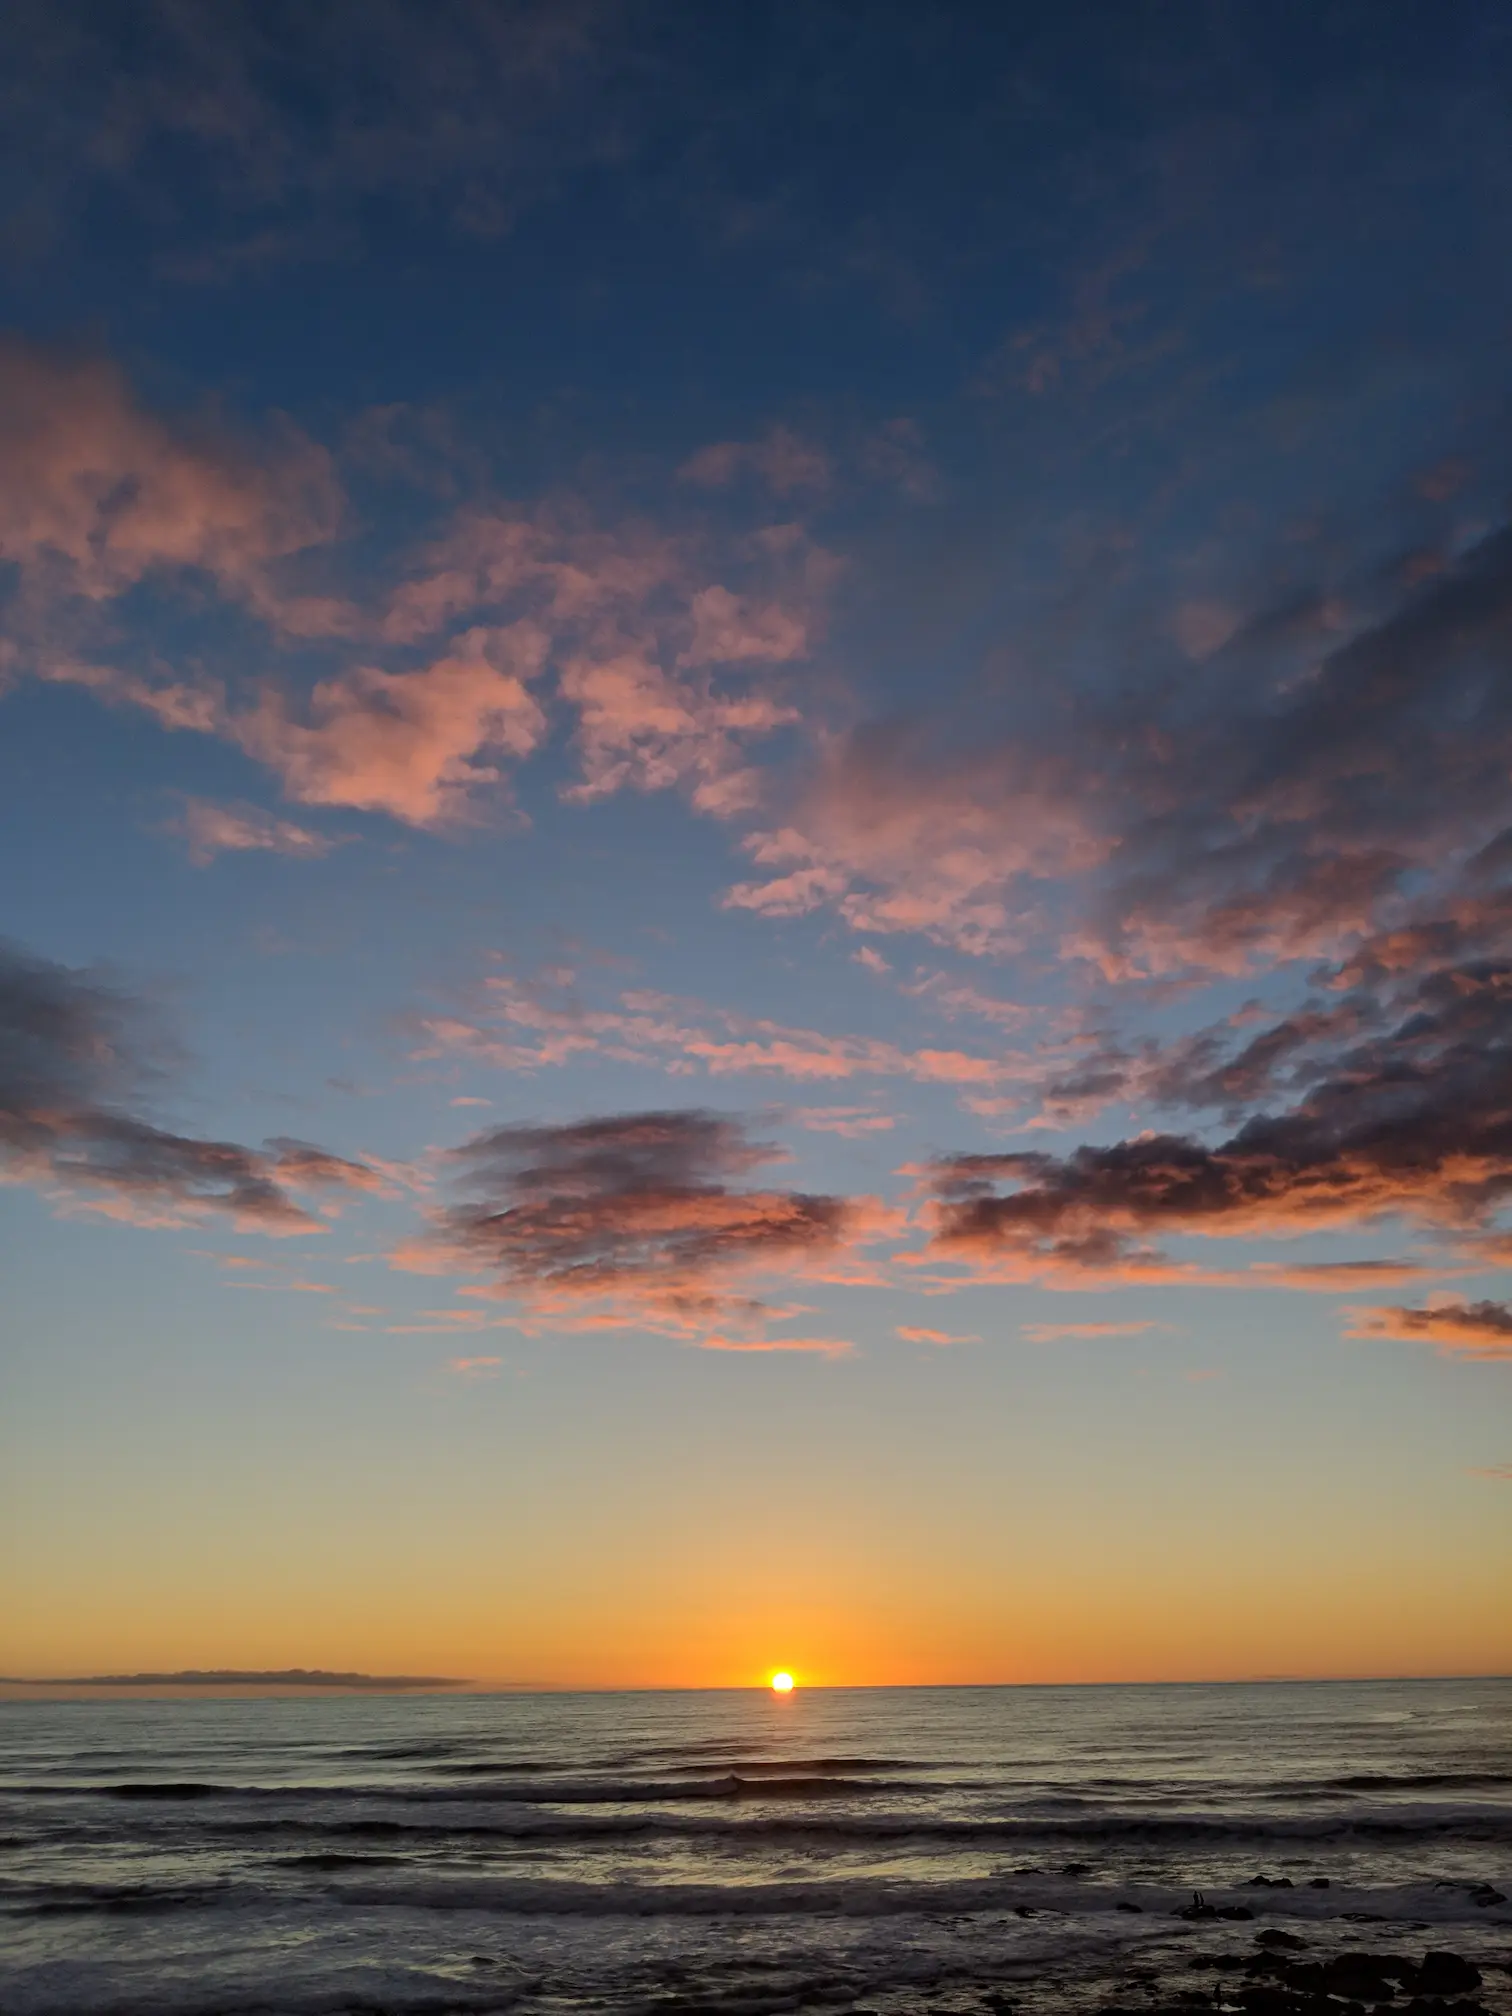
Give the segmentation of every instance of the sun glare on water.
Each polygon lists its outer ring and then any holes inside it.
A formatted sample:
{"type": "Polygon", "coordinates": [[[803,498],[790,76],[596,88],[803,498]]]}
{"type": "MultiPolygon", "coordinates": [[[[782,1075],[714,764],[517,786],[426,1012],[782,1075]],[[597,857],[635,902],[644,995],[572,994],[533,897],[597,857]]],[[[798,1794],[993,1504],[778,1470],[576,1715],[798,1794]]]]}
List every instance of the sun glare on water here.
{"type": "Polygon", "coordinates": [[[794,1687],[794,1681],[792,1675],[784,1670],[772,1674],[770,1685],[775,1693],[784,1694],[790,1693],[794,1687]]]}

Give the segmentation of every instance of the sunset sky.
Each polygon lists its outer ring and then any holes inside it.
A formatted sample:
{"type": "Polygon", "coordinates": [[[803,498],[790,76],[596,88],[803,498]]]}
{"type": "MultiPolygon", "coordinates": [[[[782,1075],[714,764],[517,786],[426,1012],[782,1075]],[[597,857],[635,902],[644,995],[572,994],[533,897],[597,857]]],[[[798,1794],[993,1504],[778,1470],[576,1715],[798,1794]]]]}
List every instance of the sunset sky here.
{"type": "Polygon", "coordinates": [[[111,7],[11,7],[0,35],[0,821],[1,1673],[21,1677],[296,1665],[554,1686],[1020,1681],[1508,1671],[1512,1627],[1512,12],[1472,0],[1028,5],[386,0],[111,7]]]}

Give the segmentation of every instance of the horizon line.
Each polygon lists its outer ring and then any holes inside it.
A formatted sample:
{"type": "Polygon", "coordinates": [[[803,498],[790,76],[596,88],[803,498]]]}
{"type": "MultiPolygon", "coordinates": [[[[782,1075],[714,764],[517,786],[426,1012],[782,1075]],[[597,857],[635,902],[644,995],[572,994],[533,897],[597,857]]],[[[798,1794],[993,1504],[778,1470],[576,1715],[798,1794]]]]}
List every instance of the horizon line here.
{"type": "MultiPolygon", "coordinates": [[[[766,1680],[698,1685],[593,1685],[532,1681],[323,1673],[318,1669],[291,1669],[269,1673],[187,1670],[183,1674],[58,1677],[0,1676],[0,1690],[172,1693],[341,1694],[398,1696],[435,1693],[450,1697],[747,1693],[770,1693],[766,1680]]],[[[1326,1674],[1280,1673],[1198,1678],[1103,1680],[1019,1680],[799,1683],[795,1693],[978,1691],[1062,1691],[1070,1689],[1194,1688],[1301,1685],[1427,1685],[1512,1680],[1512,1672],[1326,1674]]]]}

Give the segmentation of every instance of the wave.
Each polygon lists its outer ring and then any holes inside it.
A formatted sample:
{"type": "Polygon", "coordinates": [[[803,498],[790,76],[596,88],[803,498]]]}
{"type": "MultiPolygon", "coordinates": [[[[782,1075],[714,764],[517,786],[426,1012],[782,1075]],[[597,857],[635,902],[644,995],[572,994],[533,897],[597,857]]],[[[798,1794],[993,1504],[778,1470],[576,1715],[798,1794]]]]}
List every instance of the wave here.
{"type": "MultiPolygon", "coordinates": [[[[124,1800],[154,1801],[378,1798],[407,1803],[478,1801],[527,1804],[645,1804],[752,1798],[859,1796],[941,1790],[904,1780],[864,1779],[814,1772],[780,1776],[744,1776],[737,1774],[690,1780],[550,1780],[535,1778],[523,1784],[505,1778],[463,1788],[429,1785],[320,1786],[316,1785],[259,1786],[207,1781],[127,1781],[81,1785],[34,1784],[16,1789],[35,1798],[97,1797],[124,1800]]],[[[980,1781],[958,1781],[947,1789],[981,1791],[993,1789],[980,1781]]]]}
{"type": "Polygon", "coordinates": [[[114,1885],[78,1883],[24,1885],[19,1883],[0,1886],[0,1896],[12,1910],[19,1903],[25,1915],[36,1917],[95,1914],[158,1913],[223,1902],[232,1888],[225,1880],[198,1884],[153,1884],[149,1882],[114,1885]]]}
{"type": "Polygon", "coordinates": [[[211,1830],[219,1840],[295,1836],[408,1843],[416,1847],[453,1841],[548,1843],[565,1847],[641,1839],[696,1840],[712,1845],[796,1843],[875,1846],[948,1845],[960,1848],[1043,1847],[1048,1851],[1229,1845],[1405,1845],[1413,1842],[1512,1843],[1512,1811],[1476,1808],[1382,1814],[1375,1811],[1285,1820],[1250,1816],[1109,1816],[1081,1821],[915,1814],[760,1814],[740,1819],[721,1814],[556,1814],[538,1809],[479,1820],[440,1811],[433,1821],[375,1816],[272,1816],[244,1822],[226,1821],[211,1830]]]}
{"type": "MultiPolygon", "coordinates": [[[[326,1895],[347,1906],[506,1914],[511,1916],[747,1919],[829,1917],[864,1919],[997,1912],[1032,1918],[1045,1914],[1113,1925],[1124,1910],[1175,1918],[1185,1907],[1191,1891],[1158,1886],[1029,1885],[1020,1871],[1014,1875],[970,1876],[922,1881],[876,1876],[823,1880],[789,1879],[758,1883],[640,1883],[509,1876],[410,1877],[386,1884],[332,1883],[326,1895]]],[[[1372,1922],[1463,1921],[1474,1907],[1446,1888],[1416,1884],[1393,1890],[1347,1892],[1307,1916],[1330,1919],[1368,1915],[1337,1909],[1345,1896],[1370,1900],[1372,1922]]],[[[1253,1907],[1254,1892],[1208,1890],[1209,1901],[1253,1907]]],[[[1288,1916],[1299,1915],[1289,1901],[1288,1916]]]]}
{"type": "Polygon", "coordinates": [[[1321,1781],[1328,1786],[1348,1791],[1473,1788],[1484,1789],[1512,1786],[1512,1773],[1493,1771],[1465,1771],[1467,1772],[1391,1773],[1360,1773],[1321,1781]]]}

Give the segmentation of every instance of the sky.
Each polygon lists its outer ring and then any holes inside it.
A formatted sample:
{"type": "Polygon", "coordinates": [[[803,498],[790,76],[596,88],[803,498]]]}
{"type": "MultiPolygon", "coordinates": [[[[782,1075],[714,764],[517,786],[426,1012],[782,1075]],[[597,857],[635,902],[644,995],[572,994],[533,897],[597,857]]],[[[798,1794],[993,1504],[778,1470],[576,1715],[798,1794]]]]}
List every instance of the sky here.
{"type": "Polygon", "coordinates": [[[0,1671],[14,1678],[305,1668],[553,1687],[1011,1682],[1507,1672],[1512,1657],[1512,16],[1471,0],[1075,0],[1060,6],[672,0],[143,0],[134,8],[17,0],[0,27],[0,1267],[0,1671]]]}

